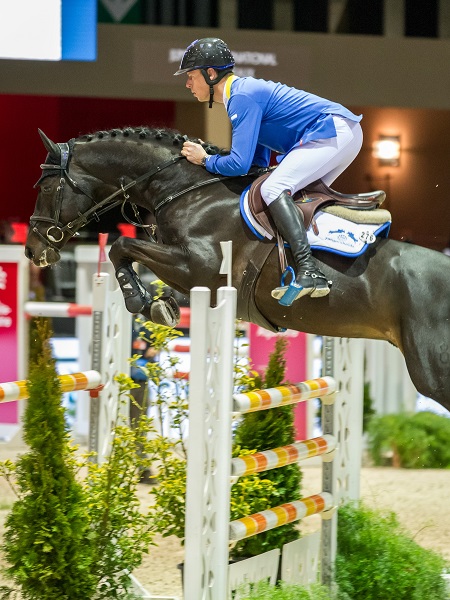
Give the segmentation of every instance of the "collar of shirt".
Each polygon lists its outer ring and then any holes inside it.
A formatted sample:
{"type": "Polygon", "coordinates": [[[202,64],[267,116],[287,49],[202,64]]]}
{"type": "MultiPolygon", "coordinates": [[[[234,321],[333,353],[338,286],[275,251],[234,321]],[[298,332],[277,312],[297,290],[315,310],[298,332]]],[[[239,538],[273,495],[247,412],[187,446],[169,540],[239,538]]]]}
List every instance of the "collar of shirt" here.
{"type": "Polygon", "coordinates": [[[231,75],[226,81],[223,92],[223,101],[226,109],[231,93],[231,86],[232,84],[238,77],[234,75],[231,75]]]}

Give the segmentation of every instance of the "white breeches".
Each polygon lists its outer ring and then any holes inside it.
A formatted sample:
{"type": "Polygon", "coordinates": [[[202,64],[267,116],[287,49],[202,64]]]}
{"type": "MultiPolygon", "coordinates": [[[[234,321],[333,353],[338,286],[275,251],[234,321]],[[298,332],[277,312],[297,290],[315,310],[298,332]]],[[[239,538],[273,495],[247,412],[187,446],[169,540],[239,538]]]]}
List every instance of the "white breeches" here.
{"type": "Polygon", "coordinates": [[[358,154],[362,146],[363,134],[359,123],[336,116],[333,116],[337,136],[332,138],[315,140],[291,150],[261,186],[261,194],[265,202],[269,204],[278,198],[284,190],[290,191],[292,195],[298,190],[319,179],[329,186],[351,163],[358,154]]]}

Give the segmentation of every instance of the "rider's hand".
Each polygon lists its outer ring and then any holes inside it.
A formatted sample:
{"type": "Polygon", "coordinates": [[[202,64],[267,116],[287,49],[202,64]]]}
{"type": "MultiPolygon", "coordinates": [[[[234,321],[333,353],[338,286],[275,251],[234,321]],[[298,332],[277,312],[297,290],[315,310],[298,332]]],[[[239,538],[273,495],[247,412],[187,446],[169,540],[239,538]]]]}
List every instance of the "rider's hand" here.
{"type": "Polygon", "coordinates": [[[185,141],[181,153],[190,162],[197,165],[201,165],[203,159],[207,154],[204,149],[201,145],[190,141],[185,141]]]}

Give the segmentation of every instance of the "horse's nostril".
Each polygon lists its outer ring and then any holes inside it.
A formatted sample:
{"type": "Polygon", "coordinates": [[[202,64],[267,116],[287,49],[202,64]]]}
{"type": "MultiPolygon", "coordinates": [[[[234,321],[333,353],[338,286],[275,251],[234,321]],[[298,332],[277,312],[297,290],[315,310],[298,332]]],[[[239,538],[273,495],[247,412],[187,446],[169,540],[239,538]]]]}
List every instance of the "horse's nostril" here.
{"type": "Polygon", "coordinates": [[[26,246],[25,249],[25,256],[30,260],[34,259],[33,258],[33,254],[32,249],[26,246]]]}

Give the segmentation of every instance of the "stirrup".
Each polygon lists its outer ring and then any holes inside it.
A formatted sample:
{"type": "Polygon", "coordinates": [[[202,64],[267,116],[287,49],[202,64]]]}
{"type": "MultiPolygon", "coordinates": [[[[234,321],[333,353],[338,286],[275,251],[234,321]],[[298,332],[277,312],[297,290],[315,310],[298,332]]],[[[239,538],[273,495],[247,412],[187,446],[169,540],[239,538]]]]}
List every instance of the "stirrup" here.
{"type": "Polygon", "coordinates": [[[274,289],[271,293],[272,297],[278,300],[280,305],[287,306],[291,306],[294,301],[306,295],[310,295],[312,298],[323,297],[329,294],[329,286],[333,282],[327,281],[326,276],[320,277],[314,273],[305,272],[304,275],[309,276],[313,279],[323,279],[327,284],[322,286],[304,287],[300,284],[296,282],[295,274],[292,267],[288,266],[282,275],[281,280],[281,286],[274,289]],[[291,281],[289,285],[285,285],[285,279],[287,274],[291,275],[291,281]]]}
{"type": "Polygon", "coordinates": [[[281,277],[280,286],[271,291],[272,297],[278,300],[280,305],[289,306],[298,298],[312,291],[313,290],[306,290],[300,285],[296,283],[294,269],[288,265],[281,277]],[[288,274],[291,275],[291,282],[289,285],[285,285],[285,279],[288,274]]]}

